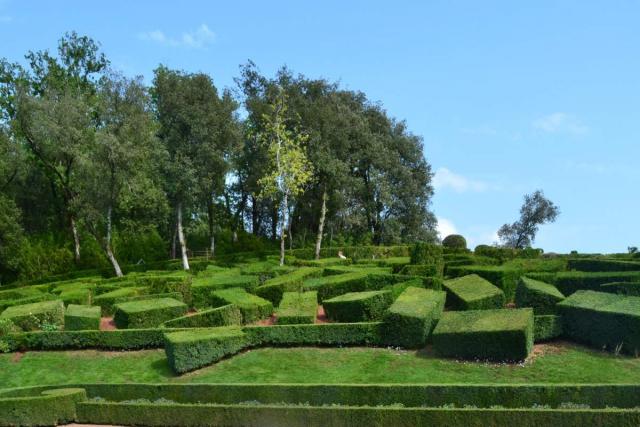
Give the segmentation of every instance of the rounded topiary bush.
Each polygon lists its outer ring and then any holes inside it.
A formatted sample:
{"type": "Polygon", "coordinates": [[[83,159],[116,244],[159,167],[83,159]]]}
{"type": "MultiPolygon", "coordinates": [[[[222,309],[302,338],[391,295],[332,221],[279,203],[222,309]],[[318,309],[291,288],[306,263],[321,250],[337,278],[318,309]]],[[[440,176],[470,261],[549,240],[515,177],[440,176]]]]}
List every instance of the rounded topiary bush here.
{"type": "Polygon", "coordinates": [[[452,234],[444,238],[442,242],[443,247],[450,249],[454,249],[463,250],[467,249],[467,243],[465,238],[461,235],[456,234],[452,234]]]}

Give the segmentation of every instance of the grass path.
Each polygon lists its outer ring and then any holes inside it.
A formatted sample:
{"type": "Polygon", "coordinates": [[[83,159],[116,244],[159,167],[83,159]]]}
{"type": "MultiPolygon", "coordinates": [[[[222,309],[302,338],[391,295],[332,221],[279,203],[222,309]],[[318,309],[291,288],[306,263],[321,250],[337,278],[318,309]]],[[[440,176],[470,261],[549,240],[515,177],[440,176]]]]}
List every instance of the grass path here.
{"type": "Polygon", "coordinates": [[[248,351],[212,366],[178,377],[168,368],[163,350],[150,350],[131,352],[74,351],[60,352],[29,352],[23,355],[13,354],[0,355],[0,388],[34,385],[92,382],[182,382],[207,383],[448,383],[640,383],[640,358],[620,357],[571,344],[560,343],[537,346],[534,358],[521,365],[509,365],[462,362],[438,358],[427,352],[403,351],[374,348],[293,348],[283,349],[267,348],[248,351]]]}

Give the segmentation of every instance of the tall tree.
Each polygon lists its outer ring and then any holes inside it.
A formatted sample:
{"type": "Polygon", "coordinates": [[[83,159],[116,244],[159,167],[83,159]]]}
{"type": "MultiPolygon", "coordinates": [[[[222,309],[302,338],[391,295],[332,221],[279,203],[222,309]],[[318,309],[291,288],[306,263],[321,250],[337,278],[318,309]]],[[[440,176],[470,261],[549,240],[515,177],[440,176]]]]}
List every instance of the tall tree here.
{"type": "Polygon", "coordinates": [[[281,91],[275,98],[270,108],[270,114],[263,115],[264,131],[258,135],[258,139],[268,148],[269,160],[268,173],[258,181],[262,188],[262,195],[272,197],[279,202],[280,230],[280,265],[284,265],[286,232],[288,223],[289,201],[301,193],[305,184],[312,178],[312,167],[305,154],[303,146],[307,139],[306,135],[297,131],[295,127],[291,130],[286,124],[287,112],[287,102],[286,95],[281,91]]]}
{"type": "Polygon", "coordinates": [[[529,247],[533,244],[540,225],[554,222],[560,213],[559,209],[552,201],[545,197],[543,191],[538,190],[533,193],[525,195],[523,203],[520,209],[520,219],[511,224],[504,224],[498,231],[498,236],[502,244],[507,247],[518,249],[529,247]]]}

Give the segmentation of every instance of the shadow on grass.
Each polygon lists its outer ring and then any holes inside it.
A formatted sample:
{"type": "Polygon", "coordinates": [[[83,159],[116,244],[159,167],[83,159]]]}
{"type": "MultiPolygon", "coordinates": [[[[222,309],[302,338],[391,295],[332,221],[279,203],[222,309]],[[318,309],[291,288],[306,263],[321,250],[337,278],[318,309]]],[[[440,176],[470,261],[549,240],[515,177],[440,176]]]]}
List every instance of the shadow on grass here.
{"type": "Polygon", "coordinates": [[[150,368],[160,377],[168,379],[174,379],[179,378],[179,375],[173,372],[169,366],[166,358],[162,358],[151,363],[150,368]]]}

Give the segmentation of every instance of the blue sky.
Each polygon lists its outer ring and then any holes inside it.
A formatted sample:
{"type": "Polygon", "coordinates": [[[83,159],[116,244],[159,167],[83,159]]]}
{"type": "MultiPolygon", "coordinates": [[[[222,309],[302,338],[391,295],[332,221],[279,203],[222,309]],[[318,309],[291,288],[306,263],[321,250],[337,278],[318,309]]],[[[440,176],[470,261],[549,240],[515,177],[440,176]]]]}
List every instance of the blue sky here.
{"type": "Polygon", "coordinates": [[[640,1],[416,1],[323,1],[165,2],[157,1],[61,2],[0,0],[0,55],[18,61],[27,50],[53,48],[64,31],[75,30],[99,40],[115,67],[130,75],[143,74],[148,80],[158,63],[187,70],[208,72],[219,87],[232,86],[240,64],[252,59],[269,76],[283,64],[308,76],[339,80],[345,88],[362,90],[373,100],[381,101],[392,116],[405,119],[413,133],[423,136],[426,156],[436,172],[433,207],[444,233],[454,230],[466,236],[472,245],[492,242],[500,225],[515,220],[524,194],[541,188],[563,211],[556,223],[542,227],[535,245],[548,251],[621,252],[631,245],[640,245],[640,228],[637,220],[640,209],[640,37],[640,1]]]}

